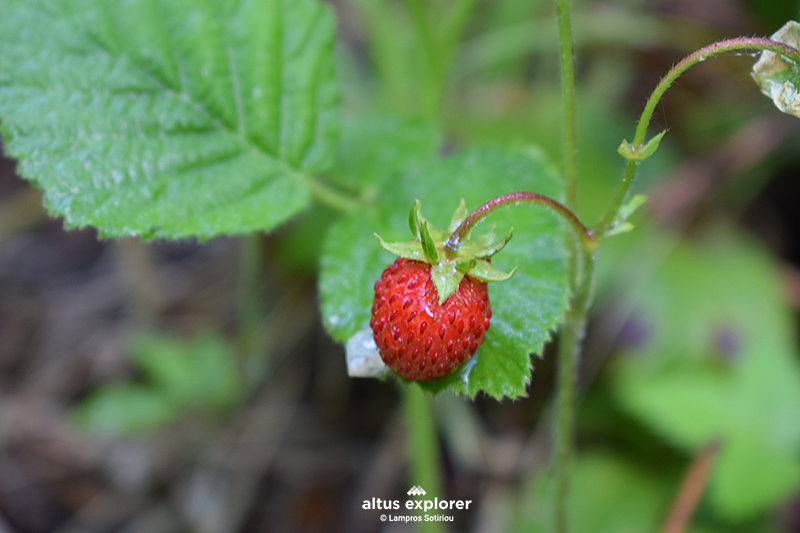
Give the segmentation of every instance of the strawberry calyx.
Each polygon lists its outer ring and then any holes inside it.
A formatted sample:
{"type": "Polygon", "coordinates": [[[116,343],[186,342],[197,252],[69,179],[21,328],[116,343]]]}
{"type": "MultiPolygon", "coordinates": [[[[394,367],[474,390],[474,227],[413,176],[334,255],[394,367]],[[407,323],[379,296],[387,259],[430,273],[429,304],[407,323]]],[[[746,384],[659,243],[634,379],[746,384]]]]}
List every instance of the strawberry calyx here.
{"type": "Polygon", "coordinates": [[[473,278],[485,282],[495,282],[508,280],[513,276],[518,267],[507,273],[500,271],[491,265],[490,258],[507,244],[512,235],[513,228],[504,236],[498,236],[493,229],[489,232],[475,237],[470,232],[460,240],[457,250],[445,244],[469,215],[463,198],[446,229],[439,229],[431,225],[421,214],[421,202],[417,199],[410,212],[409,224],[413,237],[410,241],[389,243],[376,234],[382,248],[398,256],[431,264],[431,276],[439,297],[439,303],[442,304],[455,292],[464,276],[468,275],[473,278]]]}

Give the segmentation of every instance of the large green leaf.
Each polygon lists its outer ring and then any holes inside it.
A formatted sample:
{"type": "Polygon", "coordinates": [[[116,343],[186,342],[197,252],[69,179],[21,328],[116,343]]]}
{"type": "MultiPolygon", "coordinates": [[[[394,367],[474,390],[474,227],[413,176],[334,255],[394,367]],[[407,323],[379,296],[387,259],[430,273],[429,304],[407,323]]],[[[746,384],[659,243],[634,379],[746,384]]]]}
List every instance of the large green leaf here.
{"type": "MultiPolygon", "coordinates": [[[[416,198],[422,201],[422,214],[436,227],[446,227],[461,197],[472,210],[491,198],[510,192],[528,190],[559,198],[562,192],[560,182],[539,151],[507,152],[490,149],[474,149],[448,158],[435,157],[414,161],[406,173],[386,186],[373,209],[355,213],[334,225],[324,246],[320,287],[325,324],[338,340],[346,341],[358,333],[368,331],[374,281],[395,258],[381,249],[373,233],[377,232],[388,241],[408,240],[408,213],[416,198]]],[[[520,264],[520,269],[510,281],[489,285],[493,314],[492,322],[485,341],[473,358],[459,370],[439,381],[426,383],[425,387],[434,393],[449,387],[472,397],[482,390],[494,397],[518,397],[525,394],[532,367],[531,354],[540,353],[554,328],[559,324],[568,305],[568,286],[565,262],[564,230],[556,215],[546,210],[528,207],[516,207],[493,214],[489,222],[497,222],[499,235],[514,227],[516,235],[503,250],[493,258],[493,264],[505,272],[520,264]]]]}
{"type": "Polygon", "coordinates": [[[625,275],[624,282],[630,298],[631,315],[647,333],[644,341],[615,362],[614,381],[617,396],[623,407],[690,454],[711,442],[720,442],[721,448],[711,481],[710,502],[721,515],[730,519],[750,518],[772,507],[800,488],[800,373],[792,314],[782,296],[778,271],[762,250],[738,237],[720,232],[699,246],[666,241],[663,235],[645,231],[647,247],[637,247],[625,261],[644,270],[660,256],[659,268],[641,276],[625,275]]]}
{"type": "Polygon", "coordinates": [[[20,160],[19,171],[45,190],[45,204],[53,215],[64,216],[67,226],[95,226],[108,237],[135,234],[151,237],[210,236],[272,229],[309,204],[308,173],[323,171],[331,165],[338,131],[338,94],[333,60],[334,20],[330,10],[317,0],[129,0],[116,2],[98,0],[4,1],[0,27],[0,125],[8,153],[20,160]]]}
{"type": "MultiPolygon", "coordinates": [[[[636,533],[657,530],[667,511],[670,494],[674,481],[660,472],[648,472],[633,462],[607,452],[594,451],[579,455],[572,471],[569,511],[570,531],[577,533],[636,533]]],[[[544,471],[540,471],[527,482],[514,517],[514,526],[511,531],[522,533],[542,533],[556,530],[553,523],[555,494],[552,477],[546,476],[544,471]]]]}

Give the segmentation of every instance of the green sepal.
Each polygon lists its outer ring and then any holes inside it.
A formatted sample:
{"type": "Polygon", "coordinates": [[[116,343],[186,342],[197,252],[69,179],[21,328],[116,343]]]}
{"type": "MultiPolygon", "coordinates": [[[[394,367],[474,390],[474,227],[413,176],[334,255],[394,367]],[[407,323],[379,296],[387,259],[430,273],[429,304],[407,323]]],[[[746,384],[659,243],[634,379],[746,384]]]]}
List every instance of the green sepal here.
{"type": "Polygon", "coordinates": [[[388,243],[378,235],[376,232],[375,235],[378,239],[381,247],[385,250],[395,255],[409,259],[421,261],[425,261],[425,256],[422,244],[420,241],[412,241],[388,243]]]}
{"type": "Polygon", "coordinates": [[[453,215],[450,223],[446,231],[448,236],[452,234],[468,216],[468,212],[464,198],[463,197],[460,201],[459,205],[453,215]]]}
{"type": "Polygon", "coordinates": [[[436,248],[436,244],[432,237],[428,227],[428,222],[422,222],[419,226],[421,243],[426,261],[432,264],[438,261],[438,254],[436,248]]]}
{"type": "Polygon", "coordinates": [[[493,228],[491,232],[480,236],[470,238],[463,242],[459,247],[459,255],[478,258],[489,258],[504,248],[511,238],[513,233],[513,228],[511,228],[505,237],[498,239],[493,228]]]}
{"type": "Polygon", "coordinates": [[[421,203],[419,199],[417,199],[409,214],[409,226],[412,234],[416,239],[420,239],[420,228],[423,224],[427,222],[421,214],[421,203]]]}
{"type": "Polygon", "coordinates": [[[647,201],[648,197],[643,194],[637,194],[622,206],[620,208],[618,212],[618,216],[613,226],[605,232],[605,236],[611,236],[629,232],[636,228],[635,226],[627,220],[637,209],[647,201]]]}
{"type": "Polygon", "coordinates": [[[456,263],[456,268],[462,272],[467,273],[475,267],[477,263],[477,259],[472,259],[470,260],[462,261],[456,263]]]}
{"type": "Polygon", "coordinates": [[[618,148],[618,153],[628,160],[631,160],[639,162],[653,155],[658,148],[661,140],[667,131],[666,129],[652,138],[646,143],[642,145],[635,146],[624,139],[618,148]]]}
{"type": "Polygon", "coordinates": [[[395,255],[409,259],[429,263],[431,267],[431,274],[441,304],[456,291],[461,280],[467,274],[481,281],[503,281],[509,279],[517,269],[509,273],[500,272],[489,264],[488,258],[501,250],[509,241],[513,233],[512,227],[504,237],[498,238],[494,228],[487,233],[479,236],[473,236],[469,233],[455,252],[446,248],[444,243],[468,216],[466,202],[462,199],[452,217],[447,230],[442,230],[434,227],[421,215],[421,203],[417,198],[409,214],[409,224],[414,240],[403,242],[387,242],[376,234],[382,248],[395,255]]]}
{"type": "Polygon", "coordinates": [[[609,230],[605,234],[605,236],[613,236],[632,231],[635,227],[633,224],[627,221],[617,221],[617,223],[609,230]]]}
{"type": "Polygon", "coordinates": [[[636,210],[648,200],[647,196],[643,194],[637,194],[634,196],[619,209],[618,214],[618,219],[623,221],[628,219],[636,210]]]}
{"type": "Polygon", "coordinates": [[[519,267],[519,264],[513,268],[511,272],[507,273],[501,271],[497,269],[487,260],[478,260],[474,267],[470,269],[468,273],[471,277],[484,282],[496,282],[505,281],[513,277],[519,267]]]}
{"type": "Polygon", "coordinates": [[[458,269],[456,262],[444,260],[445,261],[439,261],[432,265],[430,271],[433,283],[439,295],[439,302],[441,306],[457,289],[461,281],[466,273],[458,269]]]}

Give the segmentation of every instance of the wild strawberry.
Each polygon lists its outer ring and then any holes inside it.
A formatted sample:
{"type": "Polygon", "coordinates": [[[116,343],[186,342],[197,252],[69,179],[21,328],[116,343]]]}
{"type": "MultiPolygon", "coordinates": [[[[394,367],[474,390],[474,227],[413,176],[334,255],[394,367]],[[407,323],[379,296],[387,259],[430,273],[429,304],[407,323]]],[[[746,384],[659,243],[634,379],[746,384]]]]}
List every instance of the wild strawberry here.
{"type": "Polygon", "coordinates": [[[457,369],[474,355],[483,341],[490,324],[491,310],[487,287],[487,281],[502,281],[511,277],[516,269],[509,274],[498,271],[490,264],[490,257],[507,243],[511,235],[498,239],[493,232],[474,239],[470,236],[449,247],[444,242],[467,216],[463,199],[448,228],[444,231],[434,228],[421,216],[419,200],[413,207],[409,221],[415,240],[399,243],[388,243],[378,237],[383,248],[401,257],[385,269],[381,277],[376,283],[370,324],[379,353],[387,366],[405,379],[422,381],[438,379],[457,369]]]}
{"type": "Polygon", "coordinates": [[[441,378],[459,367],[471,357],[482,343],[486,332],[490,325],[491,308],[486,284],[467,275],[462,277],[456,290],[441,304],[431,274],[431,264],[399,257],[394,263],[387,267],[375,285],[375,293],[370,324],[381,356],[386,365],[405,379],[423,381],[441,378]]]}

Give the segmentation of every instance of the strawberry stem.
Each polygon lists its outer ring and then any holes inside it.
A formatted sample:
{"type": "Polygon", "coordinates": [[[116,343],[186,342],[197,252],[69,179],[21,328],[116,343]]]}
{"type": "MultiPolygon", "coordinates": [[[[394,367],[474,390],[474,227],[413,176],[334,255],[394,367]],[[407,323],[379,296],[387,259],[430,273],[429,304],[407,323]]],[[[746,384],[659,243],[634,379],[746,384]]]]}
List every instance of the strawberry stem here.
{"type": "Polygon", "coordinates": [[[457,228],[444,243],[445,247],[453,252],[457,251],[460,244],[469,234],[474,227],[486,217],[497,209],[511,205],[517,205],[525,203],[546,207],[568,221],[579,238],[584,249],[595,249],[597,242],[595,232],[585,226],[571,210],[554,199],[541,194],[529,192],[516,192],[503,195],[486,202],[470,214],[457,228]]]}
{"type": "MultiPolygon", "coordinates": [[[[412,485],[422,487],[427,493],[429,498],[444,498],[444,493],[441,482],[441,461],[438,442],[436,421],[431,399],[417,383],[413,382],[401,387],[403,398],[403,407],[406,424],[408,455],[410,463],[410,481],[412,485]]],[[[431,521],[424,521],[419,524],[418,532],[423,533],[443,533],[444,529],[441,522],[431,521]]]]}

